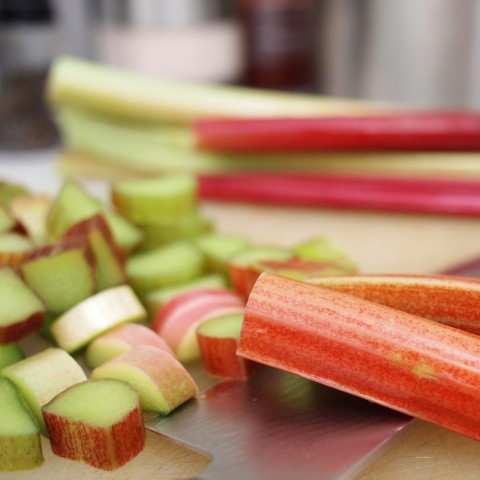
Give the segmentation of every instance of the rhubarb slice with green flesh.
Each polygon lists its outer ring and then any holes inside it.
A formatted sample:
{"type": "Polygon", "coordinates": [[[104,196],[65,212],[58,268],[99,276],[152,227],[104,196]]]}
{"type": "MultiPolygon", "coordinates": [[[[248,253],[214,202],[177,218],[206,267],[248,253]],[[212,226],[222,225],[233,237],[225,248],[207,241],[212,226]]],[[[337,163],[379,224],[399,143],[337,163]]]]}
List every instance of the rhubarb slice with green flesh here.
{"type": "Polygon", "coordinates": [[[157,313],[152,323],[152,329],[165,339],[175,353],[178,359],[183,363],[189,362],[200,358],[200,351],[196,334],[197,327],[206,320],[225,314],[243,312],[244,302],[238,295],[227,289],[196,288],[185,292],[176,296],[157,313]]]}
{"type": "Polygon", "coordinates": [[[131,287],[127,285],[122,285],[102,291],[91,296],[73,307],[54,321],[50,327],[51,334],[59,346],[68,352],[74,352],[84,347],[95,338],[109,330],[123,323],[140,321],[146,318],[146,311],[131,287]]]}
{"type": "Polygon", "coordinates": [[[125,262],[125,254],[118,246],[105,219],[102,215],[98,214],[93,217],[79,222],[71,227],[65,234],[64,238],[85,238],[89,245],[95,259],[96,290],[99,291],[126,283],[126,275],[124,266],[125,262]]]}
{"type": "Polygon", "coordinates": [[[180,241],[143,252],[137,253],[129,257],[126,266],[126,270],[129,281],[134,288],[139,294],[143,294],[161,287],[177,284],[191,280],[200,276],[204,273],[205,265],[205,260],[201,252],[192,244],[186,241],[180,241]]]}
{"type": "Polygon", "coordinates": [[[64,247],[60,246],[45,249],[46,254],[24,261],[20,268],[26,283],[43,301],[48,311],[59,314],[64,312],[81,301],[93,294],[95,290],[95,277],[94,270],[89,257],[89,252],[84,248],[70,248],[69,245],[65,245],[66,250],[62,251],[64,247]]]}
{"type": "Polygon", "coordinates": [[[39,298],[24,282],[14,271],[7,267],[0,267],[0,304],[2,308],[0,312],[0,344],[6,344],[17,341],[41,330],[42,326],[42,322],[45,314],[45,306],[39,298]]]}
{"type": "Polygon", "coordinates": [[[204,368],[210,375],[217,377],[244,380],[248,378],[261,367],[261,365],[238,356],[237,351],[243,318],[243,311],[242,313],[228,314],[213,318],[204,322],[197,328],[196,333],[201,355],[201,361],[204,368]]]}
{"type": "Polygon", "coordinates": [[[171,174],[149,179],[137,179],[115,182],[112,186],[111,195],[112,203],[116,208],[118,212],[138,225],[148,225],[177,220],[196,213],[198,206],[197,180],[193,175],[185,174],[171,174]]]}
{"type": "Polygon", "coordinates": [[[15,343],[9,343],[7,344],[0,344],[0,370],[25,358],[25,355],[21,347],[15,343]]]}
{"type": "Polygon", "coordinates": [[[47,230],[53,239],[57,240],[62,237],[69,228],[81,221],[100,213],[104,216],[111,230],[116,243],[126,251],[130,251],[140,244],[142,237],[141,231],[124,218],[115,212],[106,210],[97,199],[93,197],[75,181],[70,180],[65,182],[55,199],[50,209],[46,219],[47,230]]]}
{"type": "Polygon", "coordinates": [[[230,278],[234,289],[242,298],[246,299],[251,289],[250,272],[250,266],[259,261],[273,260],[280,261],[288,260],[294,257],[294,253],[290,249],[278,246],[270,245],[258,245],[252,247],[233,256],[229,261],[228,266],[230,278]]]}
{"type": "Polygon", "coordinates": [[[480,335],[480,280],[471,278],[439,275],[363,275],[317,278],[311,278],[305,281],[311,284],[316,285],[359,297],[419,316],[428,318],[475,334],[480,335]]]}
{"type": "Polygon", "coordinates": [[[0,234],[0,265],[9,265],[13,267],[16,267],[21,264],[24,259],[34,250],[35,246],[33,242],[29,238],[17,233],[9,232],[7,233],[0,234]]]}
{"type": "Polygon", "coordinates": [[[243,357],[285,370],[386,406],[473,438],[480,439],[480,391],[478,387],[480,380],[480,341],[478,337],[457,329],[353,296],[264,272],[257,281],[250,295],[245,312],[238,352],[243,357]]]}
{"type": "Polygon", "coordinates": [[[7,208],[0,205],[0,233],[2,234],[9,231],[13,229],[16,223],[15,219],[7,208]]]}
{"type": "Polygon", "coordinates": [[[231,258],[240,252],[248,249],[251,243],[247,238],[235,235],[216,233],[210,233],[212,234],[204,235],[196,240],[196,244],[202,252],[206,258],[207,270],[220,273],[228,277],[228,263],[231,258]]]}
{"type": "Polygon", "coordinates": [[[72,385],[85,381],[87,378],[83,370],[73,357],[60,348],[49,348],[43,351],[28,357],[1,370],[1,374],[13,382],[19,391],[38,423],[43,434],[48,435],[41,410],[40,408],[61,392],[72,385]]]}
{"type": "Polygon", "coordinates": [[[13,199],[18,196],[24,195],[28,195],[30,193],[26,187],[22,185],[10,182],[4,181],[0,181],[0,205],[7,207],[9,207],[13,199]]]}
{"type": "Polygon", "coordinates": [[[95,379],[104,378],[112,378],[127,382],[140,394],[141,406],[144,411],[166,415],[198,393],[198,389],[192,377],[179,361],[169,353],[155,347],[146,345],[137,345],[128,352],[94,369],[91,377],[95,379]]]}
{"type": "Polygon", "coordinates": [[[330,239],[326,237],[316,237],[297,244],[292,247],[293,251],[300,259],[322,261],[333,263],[339,266],[346,273],[357,274],[357,265],[341,248],[330,239]]]}
{"type": "Polygon", "coordinates": [[[47,87],[48,101],[54,105],[68,105],[134,121],[149,121],[171,123],[191,123],[200,118],[210,117],[273,116],[289,116],[328,115],[344,112],[348,114],[381,111],[381,107],[369,102],[321,97],[317,95],[310,95],[274,92],[229,86],[223,86],[165,80],[146,76],[112,67],[74,58],[63,57],[56,60],[51,67],[47,87]]]}
{"type": "Polygon", "coordinates": [[[0,377],[0,397],[1,401],[0,416],[0,471],[5,471],[28,470],[38,467],[43,464],[44,460],[41,443],[39,426],[28,409],[16,388],[8,379],[0,377]]]}
{"type": "Polygon", "coordinates": [[[163,306],[177,295],[192,289],[205,287],[212,288],[227,288],[227,283],[225,278],[222,274],[207,274],[187,282],[182,282],[182,283],[167,287],[161,287],[146,294],[144,298],[145,304],[150,316],[153,317],[163,306]]]}
{"type": "Polygon", "coordinates": [[[174,353],[163,338],[146,326],[135,323],[127,323],[119,326],[103,334],[92,341],[88,346],[85,352],[85,360],[89,368],[93,369],[127,352],[137,345],[149,345],[163,350],[174,356],[174,353]]]}
{"type": "Polygon", "coordinates": [[[42,408],[49,434],[52,450],[56,455],[73,460],[82,461],[96,468],[104,470],[115,470],[137,456],[144,448],[146,435],[137,392],[124,382],[110,379],[89,380],[65,390],[42,408]]]}
{"type": "Polygon", "coordinates": [[[25,229],[29,237],[36,246],[42,246],[48,243],[49,237],[46,225],[47,216],[52,204],[53,200],[52,196],[47,194],[41,195],[20,195],[15,197],[10,204],[10,210],[12,214],[21,224],[25,229]]]}

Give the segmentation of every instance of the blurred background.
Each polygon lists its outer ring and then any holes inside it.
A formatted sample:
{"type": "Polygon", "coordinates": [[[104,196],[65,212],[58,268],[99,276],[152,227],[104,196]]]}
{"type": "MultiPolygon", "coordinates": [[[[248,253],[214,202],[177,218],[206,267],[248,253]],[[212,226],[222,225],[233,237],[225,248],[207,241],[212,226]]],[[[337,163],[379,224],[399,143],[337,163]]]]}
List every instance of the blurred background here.
{"type": "Polygon", "coordinates": [[[61,54],[69,54],[153,75],[196,81],[220,83],[348,97],[402,102],[420,107],[454,109],[476,109],[480,107],[480,0],[134,0],[0,0],[0,148],[36,147],[50,145],[56,141],[56,132],[48,117],[42,98],[45,75],[52,59],[61,54]]]}

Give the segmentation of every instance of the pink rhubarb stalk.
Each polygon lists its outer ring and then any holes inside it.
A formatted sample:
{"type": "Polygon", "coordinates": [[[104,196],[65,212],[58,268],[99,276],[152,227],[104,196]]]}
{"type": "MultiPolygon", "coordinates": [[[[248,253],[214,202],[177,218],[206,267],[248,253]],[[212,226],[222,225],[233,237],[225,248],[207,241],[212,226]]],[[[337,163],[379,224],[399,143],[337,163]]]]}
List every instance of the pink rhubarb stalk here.
{"type": "Polygon", "coordinates": [[[472,278],[458,277],[447,275],[372,275],[364,275],[310,278],[305,282],[359,297],[416,315],[434,320],[480,336],[480,280],[472,278]]]}
{"type": "Polygon", "coordinates": [[[267,273],[263,273],[255,284],[247,303],[240,339],[238,353],[243,357],[293,373],[436,424],[480,441],[480,337],[439,323],[342,293],[267,273]]]}
{"type": "Polygon", "coordinates": [[[465,151],[480,150],[480,115],[466,112],[412,112],[414,113],[390,114],[377,116],[289,118],[237,119],[208,119],[196,122],[195,129],[197,149],[243,153],[250,152],[325,151],[362,151],[465,151]]]}
{"type": "Polygon", "coordinates": [[[425,178],[368,176],[360,175],[315,175],[297,174],[287,175],[281,174],[246,174],[202,176],[199,180],[199,192],[201,197],[208,200],[215,200],[312,207],[324,207],[340,209],[354,209],[477,216],[480,215],[480,181],[473,179],[446,179],[437,177],[425,178]]]}

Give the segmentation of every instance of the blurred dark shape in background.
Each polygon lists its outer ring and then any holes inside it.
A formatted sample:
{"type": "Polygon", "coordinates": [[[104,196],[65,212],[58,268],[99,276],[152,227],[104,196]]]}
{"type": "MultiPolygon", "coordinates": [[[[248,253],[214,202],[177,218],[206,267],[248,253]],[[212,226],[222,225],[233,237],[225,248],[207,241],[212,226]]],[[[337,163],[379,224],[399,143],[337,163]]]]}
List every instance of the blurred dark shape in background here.
{"type": "Polygon", "coordinates": [[[54,23],[52,10],[47,0],[0,0],[0,147],[7,149],[48,147],[57,140],[57,133],[44,103],[43,92],[48,67],[53,57],[55,38],[54,23]]]}
{"type": "Polygon", "coordinates": [[[55,143],[56,136],[42,102],[43,81],[49,64],[56,55],[70,54],[150,75],[205,82],[220,83],[386,101],[402,102],[415,107],[454,109],[480,109],[480,0],[138,0],[0,0],[0,148],[39,147],[55,143]]]}

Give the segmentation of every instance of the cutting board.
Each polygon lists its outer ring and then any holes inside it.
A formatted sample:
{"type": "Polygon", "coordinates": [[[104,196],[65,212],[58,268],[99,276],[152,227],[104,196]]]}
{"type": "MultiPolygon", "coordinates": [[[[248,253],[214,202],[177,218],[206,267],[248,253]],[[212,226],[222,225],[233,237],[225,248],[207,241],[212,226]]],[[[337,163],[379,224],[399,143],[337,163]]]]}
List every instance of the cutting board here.
{"type": "MultiPolygon", "coordinates": [[[[440,271],[480,254],[480,219],[311,209],[286,208],[246,205],[206,203],[201,208],[214,221],[218,231],[245,235],[255,243],[289,245],[319,235],[330,237],[356,260],[360,270],[365,273],[418,273],[440,271]]],[[[373,463],[359,476],[359,480],[431,480],[459,478],[463,480],[477,479],[480,465],[480,443],[462,437],[422,422],[418,422],[398,438],[391,448],[373,463]]],[[[208,459],[149,431],[145,450],[130,463],[113,473],[99,471],[80,463],[65,460],[52,455],[48,442],[44,440],[45,465],[29,472],[11,473],[0,473],[0,479],[30,480],[75,479],[94,480],[108,478],[119,480],[190,478],[206,466],[208,459]]],[[[39,189],[44,185],[52,188],[50,166],[51,156],[47,156],[35,164],[24,159],[22,164],[0,156],[0,177],[15,180],[26,180],[39,189]]]]}

